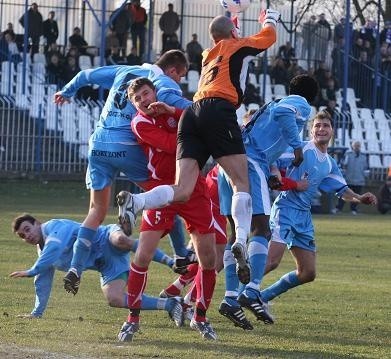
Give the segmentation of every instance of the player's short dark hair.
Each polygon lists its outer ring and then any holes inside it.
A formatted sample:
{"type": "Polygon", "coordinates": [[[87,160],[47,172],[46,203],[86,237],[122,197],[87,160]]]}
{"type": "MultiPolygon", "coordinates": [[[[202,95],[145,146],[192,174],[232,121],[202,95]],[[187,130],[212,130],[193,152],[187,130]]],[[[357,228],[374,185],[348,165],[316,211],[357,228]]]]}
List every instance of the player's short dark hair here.
{"type": "Polygon", "coordinates": [[[186,71],[189,67],[189,63],[186,57],[185,53],[179,50],[168,50],[154,63],[158,66],[163,70],[163,72],[167,70],[168,68],[173,67],[179,72],[186,68],[186,71]]]}
{"type": "Polygon", "coordinates": [[[326,110],[322,110],[317,113],[312,120],[312,126],[314,122],[317,119],[325,120],[325,119],[329,120],[331,127],[334,128],[334,125],[333,120],[330,114],[326,110]]]}
{"type": "Polygon", "coordinates": [[[145,77],[139,77],[132,81],[127,90],[127,92],[129,100],[131,100],[131,99],[138,90],[145,85],[149,86],[151,89],[155,90],[155,87],[151,80],[145,77]]]}
{"type": "Polygon", "coordinates": [[[312,103],[318,94],[319,88],[318,82],[312,77],[306,74],[304,74],[293,77],[289,84],[289,95],[299,95],[305,98],[308,103],[312,103]]]}
{"type": "Polygon", "coordinates": [[[12,222],[12,230],[15,234],[18,231],[21,225],[25,220],[33,225],[36,221],[36,220],[37,219],[29,214],[25,213],[21,215],[14,218],[12,222]]]}

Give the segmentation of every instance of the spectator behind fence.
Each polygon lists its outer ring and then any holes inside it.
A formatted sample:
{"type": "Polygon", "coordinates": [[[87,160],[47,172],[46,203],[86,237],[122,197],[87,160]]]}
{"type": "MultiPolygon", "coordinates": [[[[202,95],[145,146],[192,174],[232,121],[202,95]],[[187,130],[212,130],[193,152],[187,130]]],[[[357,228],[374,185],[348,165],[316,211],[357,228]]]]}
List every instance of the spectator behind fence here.
{"type": "Polygon", "coordinates": [[[131,51],[126,58],[128,66],[129,65],[140,65],[142,64],[142,60],[141,59],[137,54],[137,48],[133,47],[132,47],[131,51]]]}
{"type": "Polygon", "coordinates": [[[273,62],[270,73],[270,76],[273,84],[281,84],[285,86],[286,88],[288,85],[288,74],[284,61],[280,57],[276,57],[274,61],[273,62]]]}
{"type": "Polygon", "coordinates": [[[7,61],[9,60],[9,55],[8,44],[4,35],[2,33],[0,36],[0,62],[7,61]]]}
{"type": "Polygon", "coordinates": [[[289,41],[287,41],[284,45],[280,46],[278,50],[278,54],[277,55],[283,59],[287,68],[289,67],[292,59],[296,57],[296,54],[295,49],[294,49],[289,41]]]}
{"type": "Polygon", "coordinates": [[[76,58],[73,56],[69,56],[66,58],[66,62],[64,68],[64,73],[63,78],[65,83],[67,83],[82,70],[80,68],[78,65],[78,62],[76,58]]]}
{"type": "Polygon", "coordinates": [[[327,53],[329,41],[330,41],[332,33],[331,31],[331,27],[329,23],[326,19],[324,13],[321,13],[317,22],[316,21],[315,36],[315,41],[313,45],[311,45],[315,47],[314,59],[318,61],[325,61],[327,53]]]}
{"type": "MultiPolygon", "coordinates": [[[[363,186],[365,185],[366,175],[365,173],[368,169],[368,165],[367,156],[361,152],[361,145],[360,141],[352,141],[352,150],[345,153],[345,155],[342,161],[342,167],[345,171],[345,176],[347,184],[355,193],[361,194],[363,186]]],[[[344,200],[340,198],[336,207],[332,211],[333,214],[335,214],[342,211],[344,206],[345,202],[344,200]]],[[[352,215],[357,215],[357,203],[351,202],[350,205],[352,215]]]]}
{"type": "Polygon", "coordinates": [[[118,39],[119,47],[123,57],[125,57],[127,52],[127,42],[132,21],[130,12],[129,8],[131,7],[130,3],[125,6],[117,9],[113,13],[110,18],[112,21],[111,29],[112,29],[117,39],[118,39]]]}
{"type": "Polygon", "coordinates": [[[15,41],[15,37],[14,37],[9,33],[5,34],[5,40],[8,46],[8,59],[15,64],[15,65],[21,61],[22,61],[17,45],[15,41]]]}
{"type": "Polygon", "coordinates": [[[58,58],[57,54],[53,54],[50,59],[49,63],[46,67],[46,77],[47,83],[61,85],[64,83],[64,68],[60,61],[59,56],[58,58]]]}
{"type": "Polygon", "coordinates": [[[94,46],[90,46],[81,34],[81,31],[79,27],[75,27],[73,30],[73,34],[69,37],[70,46],[77,49],[78,55],[76,56],[82,55],[86,55],[90,56],[92,64],[93,58],[97,53],[96,49],[94,46]]]}
{"type": "Polygon", "coordinates": [[[15,37],[16,36],[13,28],[13,24],[12,23],[8,23],[7,26],[6,30],[3,31],[2,35],[5,36],[6,34],[10,34],[14,39],[15,37]]]}
{"type": "Polygon", "coordinates": [[[55,16],[55,12],[54,11],[50,11],[48,15],[48,19],[43,22],[43,35],[46,39],[46,43],[44,52],[47,53],[48,50],[53,43],[56,43],[59,34],[58,25],[56,20],[54,20],[55,16]]]}
{"type": "Polygon", "coordinates": [[[176,31],[179,29],[180,21],[178,14],[174,11],[172,3],[168,3],[168,10],[163,13],[159,20],[159,26],[162,32],[162,54],[167,50],[167,43],[170,38],[171,40],[174,33],[176,36],[176,31]]]}
{"type": "Polygon", "coordinates": [[[46,62],[49,63],[52,55],[55,54],[58,56],[61,63],[65,63],[65,59],[63,54],[60,52],[59,47],[57,44],[58,43],[52,43],[49,47],[47,52],[46,55],[46,62]]]}
{"type": "Polygon", "coordinates": [[[199,42],[198,41],[198,37],[196,33],[192,34],[192,39],[186,46],[186,51],[190,65],[188,70],[195,70],[199,72],[200,73],[201,72],[202,62],[202,55],[203,49],[199,42]]]}
{"type": "Polygon", "coordinates": [[[373,20],[369,19],[367,19],[364,26],[360,29],[354,31],[354,36],[355,38],[359,37],[364,41],[362,42],[368,41],[373,49],[375,48],[376,42],[376,24],[373,20]]]}
{"type": "Polygon", "coordinates": [[[39,43],[40,37],[43,33],[43,18],[41,14],[38,10],[38,6],[35,2],[31,4],[30,9],[25,13],[22,16],[19,20],[19,22],[24,29],[24,25],[25,27],[24,21],[27,16],[27,24],[28,28],[24,30],[27,31],[27,34],[31,41],[31,46],[30,50],[32,59],[35,53],[39,52],[39,43]]]}
{"type": "Polygon", "coordinates": [[[146,29],[145,25],[146,25],[148,19],[147,14],[145,8],[140,5],[140,0],[132,0],[131,5],[129,8],[132,20],[131,28],[132,46],[138,48],[138,56],[143,59],[145,48],[145,35],[146,29]]]}
{"type": "Polygon", "coordinates": [[[313,14],[307,22],[303,23],[302,34],[303,41],[302,48],[302,53],[301,55],[303,59],[306,59],[311,60],[314,56],[314,48],[315,36],[316,20],[316,16],[314,15],[313,14]]]}
{"type": "Polygon", "coordinates": [[[378,211],[382,214],[386,214],[390,209],[391,211],[391,176],[388,176],[385,183],[380,186],[377,197],[378,199],[378,203],[377,207],[378,211]]]}
{"type": "Polygon", "coordinates": [[[334,34],[333,39],[335,44],[336,44],[342,39],[344,39],[345,35],[345,18],[341,17],[339,23],[335,25],[334,30],[334,34]]]}
{"type": "Polygon", "coordinates": [[[386,43],[389,46],[391,46],[391,21],[389,20],[387,21],[385,21],[384,28],[380,33],[380,43],[382,44],[386,43]]]}
{"type": "Polygon", "coordinates": [[[162,53],[166,52],[170,50],[179,50],[183,51],[183,50],[176,34],[175,33],[173,34],[167,38],[165,45],[165,49],[162,53]]]}
{"type": "Polygon", "coordinates": [[[106,40],[105,45],[106,46],[105,51],[105,59],[112,54],[111,53],[112,48],[119,48],[120,46],[119,40],[118,39],[113,29],[108,28],[106,36],[106,40]]]}

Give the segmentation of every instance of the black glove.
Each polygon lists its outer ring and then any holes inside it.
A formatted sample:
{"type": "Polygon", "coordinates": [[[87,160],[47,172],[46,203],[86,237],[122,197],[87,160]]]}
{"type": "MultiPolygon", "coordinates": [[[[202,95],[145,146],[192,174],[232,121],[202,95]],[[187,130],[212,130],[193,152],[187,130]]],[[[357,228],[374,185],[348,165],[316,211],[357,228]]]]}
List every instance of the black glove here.
{"type": "Polygon", "coordinates": [[[273,175],[269,177],[268,181],[268,185],[271,190],[279,190],[281,188],[282,184],[279,179],[278,176],[274,175],[273,175]]]}

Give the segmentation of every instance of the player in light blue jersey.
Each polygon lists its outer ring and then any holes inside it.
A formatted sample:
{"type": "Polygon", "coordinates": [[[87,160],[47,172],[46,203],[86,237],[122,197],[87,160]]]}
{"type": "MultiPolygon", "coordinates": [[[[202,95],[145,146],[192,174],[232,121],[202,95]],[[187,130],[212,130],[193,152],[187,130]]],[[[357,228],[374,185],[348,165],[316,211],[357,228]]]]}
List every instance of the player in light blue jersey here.
{"type": "MultiPolygon", "coordinates": [[[[292,162],[294,166],[300,165],[302,158],[302,144],[299,134],[310,115],[311,108],[310,104],[316,96],[318,91],[318,84],[313,78],[307,75],[298,75],[290,81],[290,95],[285,98],[271,102],[256,112],[244,128],[242,133],[248,162],[248,171],[250,183],[250,191],[252,199],[252,213],[251,232],[248,244],[249,272],[249,280],[239,294],[239,281],[241,273],[238,268],[235,269],[235,261],[231,251],[232,242],[227,245],[224,255],[224,265],[226,280],[226,289],[225,296],[219,308],[220,313],[244,329],[251,329],[241,307],[249,309],[258,319],[271,324],[273,319],[260,299],[259,292],[259,287],[262,281],[267,260],[268,246],[271,234],[269,229],[270,201],[268,182],[270,176],[269,167],[289,146],[293,146],[295,156],[292,162]]],[[[219,186],[220,206],[222,214],[227,215],[232,227],[231,210],[231,202],[232,190],[226,177],[219,173],[219,186]]],[[[306,181],[301,181],[296,184],[298,191],[306,188],[306,181]]]]}
{"type": "MultiPolygon", "coordinates": [[[[73,247],[81,223],[65,219],[53,219],[42,224],[33,216],[25,214],[15,218],[12,224],[13,231],[27,243],[37,246],[39,257],[30,269],[12,272],[10,278],[34,277],[34,281],[36,297],[34,308],[30,314],[23,316],[31,318],[40,318],[45,311],[50,296],[55,270],[68,271],[73,253],[73,247]]],[[[129,251],[135,251],[137,247],[137,241],[125,235],[118,225],[99,226],[95,234],[96,239],[86,262],[86,268],[98,271],[101,275],[101,289],[109,305],[113,307],[127,308],[127,294],[123,291],[127,283],[127,279],[130,263],[129,251]]],[[[166,310],[177,325],[183,325],[183,314],[181,301],[178,297],[172,301],[166,301],[145,295],[142,299],[142,306],[147,310],[155,310],[159,309],[166,310]]],[[[173,260],[160,250],[156,250],[154,260],[172,266],[173,260]]]]}
{"type": "MultiPolygon", "coordinates": [[[[73,294],[77,293],[83,266],[89,254],[91,245],[97,228],[104,220],[109,207],[112,183],[118,172],[122,172],[133,182],[143,188],[143,182],[148,179],[147,161],[144,153],[138,144],[131,130],[130,122],[137,111],[127,97],[127,88],[134,79],[140,77],[147,77],[152,80],[157,90],[157,96],[158,100],[181,109],[188,107],[192,102],[183,97],[179,84],[181,78],[187,73],[188,63],[184,53],[178,50],[171,50],[162,55],[155,64],[145,64],[141,66],[109,66],[81,71],[60,91],[54,95],[54,102],[60,105],[68,102],[71,97],[75,95],[78,89],[89,84],[95,84],[110,90],[95,130],[89,139],[88,167],[86,175],[87,188],[90,189],[90,209],[79,230],[75,253],[70,270],[64,278],[64,288],[73,294]]],[[[185,238],[181,237],[172,243],[178,256],[186,256],[187,252],[184,243],[185,238]]],[[[175,233],[182,233],[177,228],[175,233]]]]}
{"type": "Polygon", "coordinates": [[[308,189],[302,192],[292,191],[282,191],[276,199],[272,207],[270,223],[272,231],[272,237],[269,248],[268,261],[265,272],[269,272],[279,265],[287,246],[296,261],[296,270],[285,274],[277,282],[262,290],[260,294],[262,302],[266,303],[290,289],[314,280],[316,275],[316,249],[311,212],[311,201],[319,189],[326,192],[333,192],[347,201],[359,203],[375,205],[377,201],[376,196],[369,192],[360,195],[351,190],[347,185],[335,161],[327,152],[329,141],[333,134],[333,126],[331,118],[327,112],[319,112],[314,118],[311,130],[312,140],[305,144],[303,149],[304,161],[299,167],[291,167],[286,171],[289,177],[296,180],[307,178],[309,183],[308,189]]]}

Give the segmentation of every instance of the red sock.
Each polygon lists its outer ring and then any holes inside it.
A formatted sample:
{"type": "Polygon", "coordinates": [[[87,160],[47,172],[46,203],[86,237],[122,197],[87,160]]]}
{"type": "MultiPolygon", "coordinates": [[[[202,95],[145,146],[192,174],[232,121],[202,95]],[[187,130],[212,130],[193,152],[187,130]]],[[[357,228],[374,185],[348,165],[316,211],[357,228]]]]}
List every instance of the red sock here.
{"type": "Polygon", "coordinates": [[[205,315],[208,308],[210,304],[212,298],[216,280],[216,273],[215,269],[203,269],[199,267],[195,280],[197,291],[196,309],[195,320],[198,321],[206,321],[205,315]]]}
{"type": "Polygon", "coordinates": [[[127,300],[128,307],[132,313],[132,309],[139,310],[141,307],[141,299],[146,285],[147,279],[147,274],[148,268],[140,267],[131,262],[128,280],[128,296],[127,300]]]}
{"type": "Polygon", "coordinates": [[[186,285],[192,282],[194,279],[198,271],[198,263],[194,263],[189,265],[188,265],[187,269],[188,271],[187,273],[180,276],[179,278],[180,282],[186,285]]]}
{"type": "Polygon", "coordinates": [[[198,270],[198,263],[193,263],[188,266],[188,271],[187,273],[182,275],[173,283],[165,289],[166,293],[172,296],[176,296],[180,295],[182,288],[191,283],[194,279],[198,270]]]}

